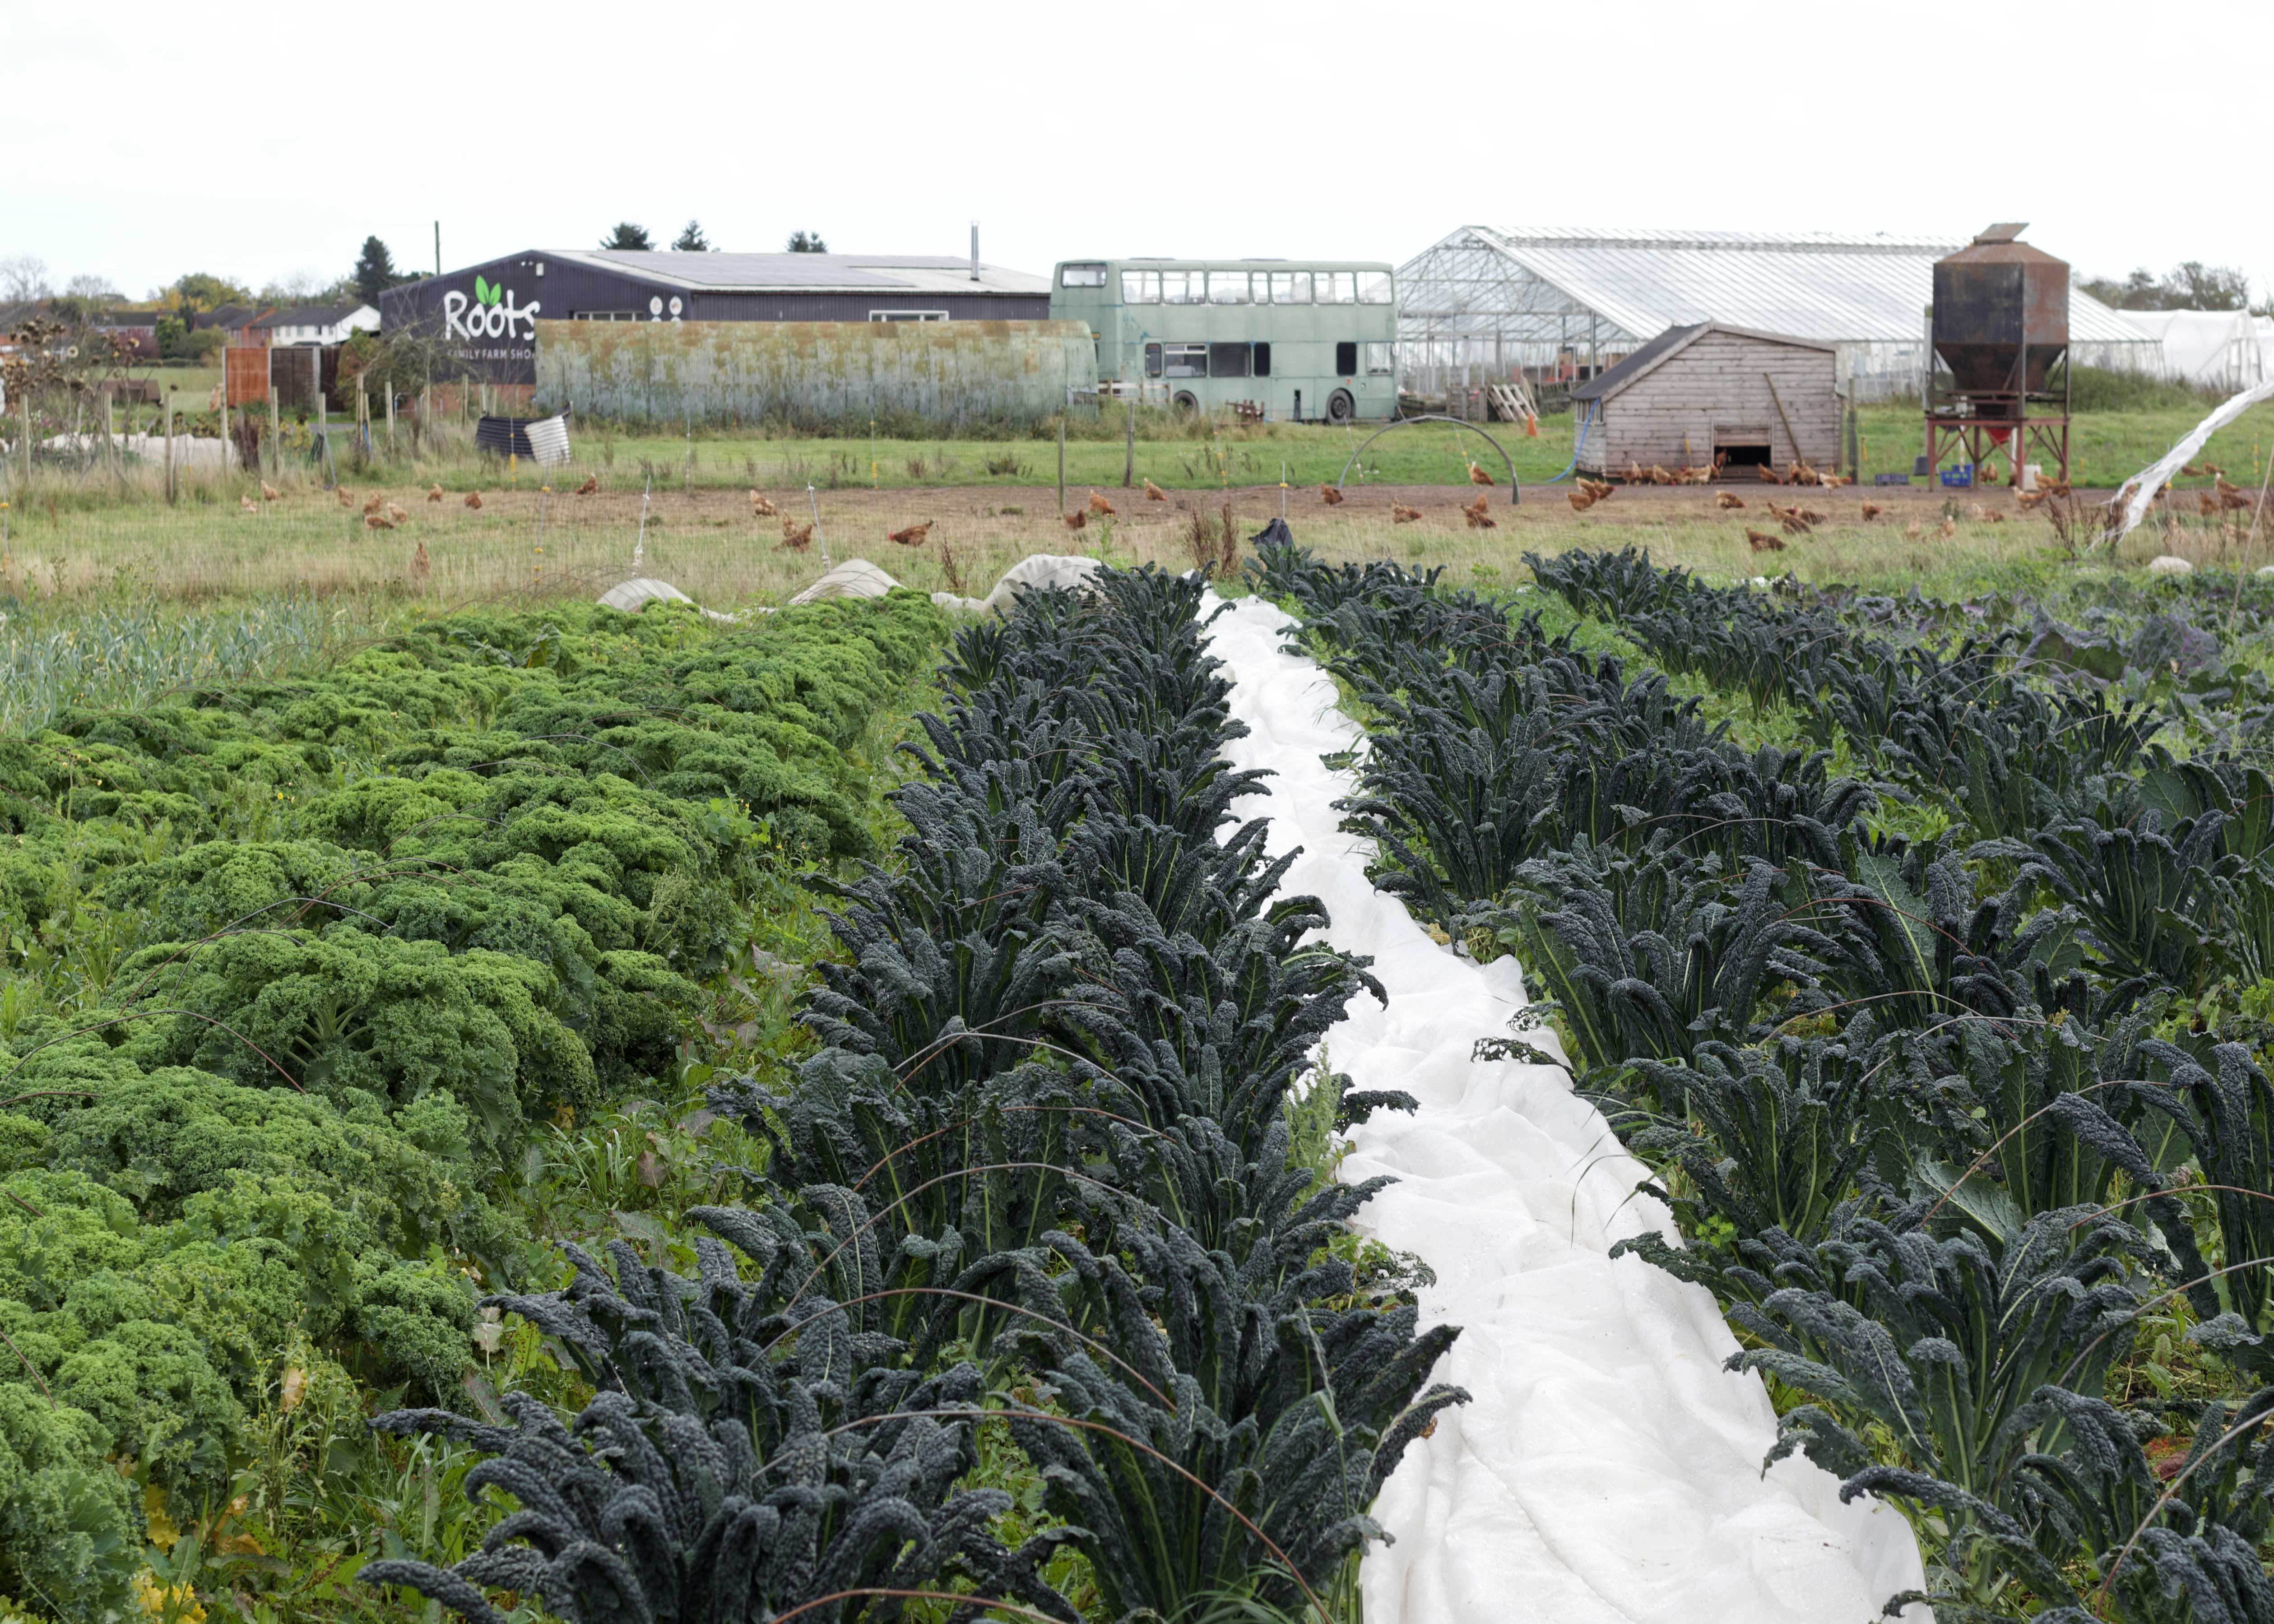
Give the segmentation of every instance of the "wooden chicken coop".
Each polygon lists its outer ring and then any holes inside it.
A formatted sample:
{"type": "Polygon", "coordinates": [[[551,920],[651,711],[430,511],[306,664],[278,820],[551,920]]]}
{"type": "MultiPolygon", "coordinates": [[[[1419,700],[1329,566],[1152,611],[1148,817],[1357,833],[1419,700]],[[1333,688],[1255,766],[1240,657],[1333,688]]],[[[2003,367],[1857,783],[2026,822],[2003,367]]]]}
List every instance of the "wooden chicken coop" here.
{"type": "Polygon", "coordinates": [[[1838,353],[1833,343],[1706,322],[1668,328],[1615,365],[1571,389],[1579,470],[1600,476],[1623,475],[1632,467],[1674,469],[1719,464],[1727,470],[1804,462],[1824,470],[1838,466],[1843,403],[1838,390],[1838,353]]]}

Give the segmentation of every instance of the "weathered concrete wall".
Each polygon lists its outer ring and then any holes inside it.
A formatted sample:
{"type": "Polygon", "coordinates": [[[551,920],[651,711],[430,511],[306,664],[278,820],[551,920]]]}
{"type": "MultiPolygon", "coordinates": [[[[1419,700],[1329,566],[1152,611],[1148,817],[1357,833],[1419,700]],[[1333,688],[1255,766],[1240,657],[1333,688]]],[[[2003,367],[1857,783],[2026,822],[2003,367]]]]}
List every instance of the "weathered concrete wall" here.
{"type": "Polygon", "coordinates": [[[726,424],[783,417],[795,423],[849,425],[878,417],[915,415],[943,428],[990,420],[1029,421],[1060,409],[1067,386],[1095,386],[1096,359],[1087,326],[1066,321],[826,322],[602,322],[539,320],[536,324],[537,399],[551,407],[635,422],[726,424]]]}

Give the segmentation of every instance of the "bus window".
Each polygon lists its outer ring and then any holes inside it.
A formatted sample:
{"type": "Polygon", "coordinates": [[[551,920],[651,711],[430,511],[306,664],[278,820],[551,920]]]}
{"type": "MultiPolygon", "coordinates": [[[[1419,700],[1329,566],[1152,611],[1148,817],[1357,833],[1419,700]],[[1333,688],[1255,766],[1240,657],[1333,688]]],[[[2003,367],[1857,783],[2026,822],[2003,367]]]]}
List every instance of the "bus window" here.
{"type": "Polygon", "coordinates": [[[1209,346],[1203,342],[1165,345],[1165,375],[1171,378],[1206,377],[1209,371],[1209,346]]]}
{"type": "Polygon", "coordinates": [[[1362,275],[1359,296],[1360,304],[1388,304],[1394,302],[1391,276],[1386,273],[1366,273],[1362,275]]]}
{"type": "Polygon", "coordinates": [[[1331,304],[1352,304],[1357,302],[1356,285],[1356,273],[1352,272],[1316,273],[1319,302],[1331,304]]]}
{"type": "Polygon", "coordinates": [[[1163,345],[1159,343],[1147,343],[1144,347],[1144,366],[1146,376],[1152,378],[1160,378],[1163,374],[1163,345]]]}
{"type": "Polygon", "coordinates": [[[1163,290],[1163,303],[1174,304],[1193,304],[1206,303],[1206,273],[1196,271],[1169,271],[1161,273],[1163,290]]]}
{"type": "Polygon", "coordinates": [[[1270,356],[1271,347],[1269,342],[1258,342],[1253,346],[1254,360],[1254,375],[1260,378],[1270,377],[1270,356]]]}
{"type": "Polygon", "coordinates": [[[1215,378],[1236,378],[1248,376],[1250,372],[1250,352],[1248,344],[1242,342],[1219,342],[1207,346],[1209,359],[1208,374],[1215,378]]]}
{"type": "Polygon", "coordinates": [[[1242,304],[1250,302],[1249,273],[1243,271],[1215,271],[1208,274],[1209,302],[1217,304],[1242,304]]]}
{"type": "Polygon", "coordinates": [[[1312,302],[1312,274],[1307,272],[1270,272],[1271,302],[1276,304],[1306,304],[1312,302]]]}
{"type": "Polygon", "coordinates": [[[1394,344],[1384,342],[1368,342],[1364,345],[1366,367],[1369,375],[1390,375],[1394,373],[1394,344]]]}
{"type": "Polygon", "coordinates": [[[1335,373],[1347,379],[1356,374],[1358,363],[1358,344],[1352,341],[1337,343],[1335,352],[1335,373]]]}
{"type": "Polygon", "coordinates": [[[1161,303],[1161,274],[1154,271],[1125,271],[1121,274],[1122,302],[1126,304],[1161,303]]]}
{"type": "Polygon", "coordinates": [[[1069,262],[1061,268],[1061,286],[1065,288],[1102,288],[1105,286],[1106,267],[1103,262],[1069,262]]]}

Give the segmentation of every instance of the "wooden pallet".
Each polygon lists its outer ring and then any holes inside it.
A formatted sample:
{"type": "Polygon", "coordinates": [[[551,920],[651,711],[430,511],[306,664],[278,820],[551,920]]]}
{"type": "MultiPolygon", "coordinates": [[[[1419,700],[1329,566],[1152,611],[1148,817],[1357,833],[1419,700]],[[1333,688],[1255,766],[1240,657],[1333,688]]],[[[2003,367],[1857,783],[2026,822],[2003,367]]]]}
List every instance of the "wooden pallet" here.
{"type": "Polygon", "coordinates": [[[1493,409],[1502,421],[1517,423],[1537,419],[1537,410],[1520,384],[1495,383],[1487,386],[1487,391],[1493,409]]]}

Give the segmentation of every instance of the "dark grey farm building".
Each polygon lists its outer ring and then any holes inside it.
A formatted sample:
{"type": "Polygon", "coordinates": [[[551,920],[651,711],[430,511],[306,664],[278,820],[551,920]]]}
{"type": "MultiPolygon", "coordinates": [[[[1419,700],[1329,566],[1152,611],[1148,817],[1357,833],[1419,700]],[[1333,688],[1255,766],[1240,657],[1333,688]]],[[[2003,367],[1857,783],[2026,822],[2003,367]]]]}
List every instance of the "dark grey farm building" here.
{"type": "Polygon", "coordinates": [[[535,335],[538,319],[604,321],[932,321],[1047,320],[1050,303],[1048,279],[964,258],[929,255],[704,252],[601,250],[533,250],[388,289],[380,299],[385,328],[421,326],[436,330],[470,376],[492,383],[531,386],[535,380],[535,335]]]}

